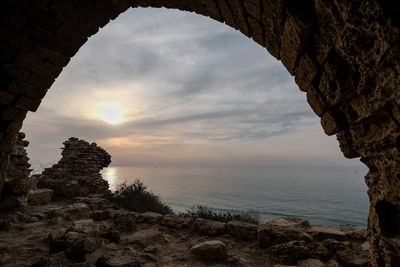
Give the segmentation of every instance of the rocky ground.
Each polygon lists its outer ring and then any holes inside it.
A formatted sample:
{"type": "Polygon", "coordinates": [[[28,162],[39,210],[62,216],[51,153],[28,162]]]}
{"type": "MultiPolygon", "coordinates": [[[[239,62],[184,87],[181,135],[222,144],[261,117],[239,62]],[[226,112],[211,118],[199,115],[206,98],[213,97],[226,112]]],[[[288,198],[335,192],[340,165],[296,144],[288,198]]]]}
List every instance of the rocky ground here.
{"type": "Polygon", "coordinates": [[[0,220],[0,266],[149,266],[280,266],[284,265],[305,266],[367,266],[368,254],[368,244],[366,240],[366,231],[343,231],[336,229],[310,226],[307,221],[299,219],[279,219],[260,225],[238,222],[225,223],[200,219],[196,219],[151,213],[135,213],[117,207],[106,199],[93,195],[89,197],[77,197],[69,201],[50,202],[44,205],[26,206],[4,214],[0,220]]]}
{"type": "Polygon", "coordinates": [[[143,213],[130,212],[110,202],[108,184],[100,175],[100,170],[111,162],[111,157],[106,151],[95,144],[74,138],[70,138],[65,142],[60,161],[51,167],[45,169],[41,175],[28,176],[30,172],[26,148],[28,142],[22,139],[26,136],[21,133],[18,137],[19,145],[10,159],[9,179],[4,183],[3,194],[0,204],[0,266],[10,267],[25,266],[48,267],[83,266],[115,267],[150,266],[281,266],[286,265],[307,267],[334,266],[368,266],[368,248],[365,231],[344,231],[336,229],[312,226],[305,220],[291,218],[277,219],[261,225],[239,222],[221,222],[147,212],[143,213]]]}

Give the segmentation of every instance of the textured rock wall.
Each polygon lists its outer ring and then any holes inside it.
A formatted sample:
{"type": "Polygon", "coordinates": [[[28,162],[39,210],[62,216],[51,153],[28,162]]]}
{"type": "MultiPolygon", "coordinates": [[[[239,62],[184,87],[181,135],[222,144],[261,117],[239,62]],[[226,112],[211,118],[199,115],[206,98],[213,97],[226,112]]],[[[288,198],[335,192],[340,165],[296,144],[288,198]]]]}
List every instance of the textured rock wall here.
{"type": "Polygon", "coordinates": [[[29,145],[28,141],[24,140],[25,134],[20,132],[18,135],[17,141],[12,152],[11,151],[9,165],[6,173],[7,177],[2,185],[0,185],[0,191],[2,194],[3,201],[1,201],[0,208],[13,208],[27,205],[27,199],[26,195],[32,186],[32,181],[29,177],[31,171],[28,156],[25,148],[29,145]]]}
{"type": "Polygon", "coordinates": [[[62,158],[50,168],[46,168],[41,175],[37,176],[37,188],[48,188],[53,190],[53,198],[70,198],[78,196],[87,196],[90,194],[104,194],[108,192],[108,182],[102,179],[100,172],[101,169],[108,166],[111,161],[111,156],[105,150],[93,143],[90,144],[85,141],[72,137],[63,143],[64,147],[62,153],[62,158]]]}
{"type": "Polygon", "coordinates": [[[370,168],[366,178],[370,196],[369,237],[371,248],[371,263],[376,266],[399,265],[400,245],[400,168],[399,163],[400,137],[400,83],[400,48],[400,4],[395,1],[371,0],[356,1],[318,0],[197,0],[145,0],[141,1],[127,0],[5,0],[1,2],[0,45],[0,180],[4,180],[9,158],[27,111],[35,111],[51,85],[72,57],[91,35],[130,7],[165,7],[196,12],[225,23],[241,32],[263,46],[275,57],[280,60],[295,79],[300,89],[306,93],[308,103],[321,119],[321,124],[328,135],[336,134],[341,149],[347,158],[359,157],[370,168]]]}

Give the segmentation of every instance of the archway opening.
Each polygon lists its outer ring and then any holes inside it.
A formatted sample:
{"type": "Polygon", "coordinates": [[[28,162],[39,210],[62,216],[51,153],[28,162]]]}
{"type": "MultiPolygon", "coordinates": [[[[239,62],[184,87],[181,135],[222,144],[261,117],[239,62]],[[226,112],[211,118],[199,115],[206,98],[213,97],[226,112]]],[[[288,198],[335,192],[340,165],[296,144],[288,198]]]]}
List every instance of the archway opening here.
{"type": "Polygon", "coordinates": [[[324,135],[318,119],[307,105],[304,92],[300,92],[289,73],[261,47],[233,29],[219,23],[197,15],[179,11],[151,9],[132,9],[110,23],[83,46],[51,88],[38,111],[29,115],[24,128],[32,142],[29,151],[32,159],[44,163],[57,161],[59,145],[71,136],[91,140],[106,149],[113,156],[113,165],[103,172],[113,189],[127,179],[142,178],[147,185],[179,213],[195,205],[206,205],[216,209],[229,211],[256,210],[262,222],[278,217],[301,217],[315,224],[338,227],[366,228],[367,202],[366,189],[362,177],[366,171],[356,159],[350,162],[342,157],[335,139],[324,135]],[[35,159],[35,154],[43,157],[35,159]]]}

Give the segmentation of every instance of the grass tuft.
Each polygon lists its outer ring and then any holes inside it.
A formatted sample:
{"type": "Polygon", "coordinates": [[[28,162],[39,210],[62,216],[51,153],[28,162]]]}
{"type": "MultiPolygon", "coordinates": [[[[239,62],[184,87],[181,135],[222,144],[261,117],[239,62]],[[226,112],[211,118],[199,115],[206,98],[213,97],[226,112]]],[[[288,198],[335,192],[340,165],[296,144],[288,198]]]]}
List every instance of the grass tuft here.
{"type": "Polygon", "coordinates": [[[259,213],[255,211],[251,211],[237,213],[225,212],[220,212],[206,206],[199,205],[191,208],[185,212],[179,214],[179,216],[190,217],[194,218],[199,218],[218,221],[224,222],[233,221],[239,221],[251,223],[256,224],[260,224],[259,213]]]}

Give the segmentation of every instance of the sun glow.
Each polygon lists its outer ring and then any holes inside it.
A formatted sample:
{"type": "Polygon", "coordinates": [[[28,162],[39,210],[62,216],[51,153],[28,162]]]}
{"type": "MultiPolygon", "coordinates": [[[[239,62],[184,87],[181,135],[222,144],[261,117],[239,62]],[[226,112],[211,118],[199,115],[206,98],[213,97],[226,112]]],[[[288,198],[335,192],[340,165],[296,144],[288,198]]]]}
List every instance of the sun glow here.
{"type": "Polygon", "coordinates": [[[108,103],[101,103],[99,106],[99,112],[98,117],[99,115],[100,119],[110,124],[117,124],[122,123],[125,119],[124,117],[125,113],[125,109],[121,106],[119,104],[106,102],[108,103]]]}

